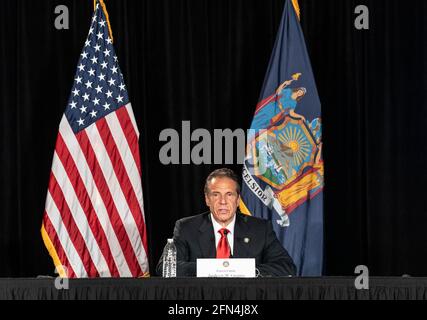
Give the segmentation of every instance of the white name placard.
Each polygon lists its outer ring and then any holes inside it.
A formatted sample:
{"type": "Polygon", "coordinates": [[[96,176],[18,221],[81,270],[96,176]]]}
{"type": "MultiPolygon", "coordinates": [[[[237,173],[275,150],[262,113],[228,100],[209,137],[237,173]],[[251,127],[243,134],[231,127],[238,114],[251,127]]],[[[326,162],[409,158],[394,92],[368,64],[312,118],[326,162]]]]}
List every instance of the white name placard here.
{"type": "Polygon", "coordinates": [[[228,277],[251,278],[255,278],[256,275],[255,270],[255,258],[241,258],[219,259],[204,259],[197,259],[197,277],[228,277]]]}

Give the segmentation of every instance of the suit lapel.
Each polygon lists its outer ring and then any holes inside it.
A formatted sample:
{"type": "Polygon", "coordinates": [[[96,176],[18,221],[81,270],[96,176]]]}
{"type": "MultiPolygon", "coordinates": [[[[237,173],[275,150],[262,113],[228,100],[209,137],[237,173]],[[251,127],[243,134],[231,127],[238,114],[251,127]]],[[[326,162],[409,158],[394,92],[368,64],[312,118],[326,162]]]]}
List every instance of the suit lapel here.
{"type": "Polygon", "coordinates": [[[234,232],[235,234],[234,239],[233,258],[245,258],[251,256],[248,255],[250,243],[250,235],[248,231],[247,222],[247,217],[237,212],[236,216],[236,220],[234,232]]]}
{"type": "Polygon", "coordinates": [[[199,229],[200,234],[199,238],[199,242],[200,248],[204,258],[215,258],[216,256],[215,239],[213,231],[213,225],[212,225],[210,213],[205,216],[199,229]]]}

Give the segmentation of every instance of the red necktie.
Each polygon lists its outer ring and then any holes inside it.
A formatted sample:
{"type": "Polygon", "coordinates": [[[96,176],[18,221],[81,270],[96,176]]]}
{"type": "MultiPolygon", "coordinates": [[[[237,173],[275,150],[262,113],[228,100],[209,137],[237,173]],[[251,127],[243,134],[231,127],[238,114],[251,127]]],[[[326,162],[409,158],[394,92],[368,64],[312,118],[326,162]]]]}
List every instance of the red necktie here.
{"type": "Polygon", "coordinates": [[[229,230],[225,228],[223,228],[218,231],[221,235],[221,237],[218,244],[216,254],[216,258],[229,258],[230,256],[230,248],[227,239],[227,235],[229,232],[229,230]]]}

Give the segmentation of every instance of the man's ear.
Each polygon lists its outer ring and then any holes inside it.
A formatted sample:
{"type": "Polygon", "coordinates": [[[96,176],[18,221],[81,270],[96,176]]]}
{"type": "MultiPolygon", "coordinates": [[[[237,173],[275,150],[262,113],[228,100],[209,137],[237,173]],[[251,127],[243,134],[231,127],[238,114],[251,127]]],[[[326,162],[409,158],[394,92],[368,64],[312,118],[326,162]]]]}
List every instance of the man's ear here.
{"type": "Polygon", "coordinates": [[[210,207],[210,203],[209,200],[208,195],[209,194],[205,193],[205,202],[208,207],[210,207]]]}

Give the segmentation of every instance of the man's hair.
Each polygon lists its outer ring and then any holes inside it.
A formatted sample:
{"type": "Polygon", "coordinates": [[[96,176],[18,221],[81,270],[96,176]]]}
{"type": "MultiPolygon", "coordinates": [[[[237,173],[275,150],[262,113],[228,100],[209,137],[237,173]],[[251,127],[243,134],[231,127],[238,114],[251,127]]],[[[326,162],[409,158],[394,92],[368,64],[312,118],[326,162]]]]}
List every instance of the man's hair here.
{"type": "Polygon", "coordinates": [[[226,168],[223,168],[219,169],[212,171],[206,179],[206,180],[204,188],[204,193],[207,194],[209,193],[209,188],[208,186],[212,179],[217,178],[228,178],[233,180],[236,184],[236,191],[240,196],[240,188],[239,179],[237,175],[235,174],[233,170],[226,168]]]}

